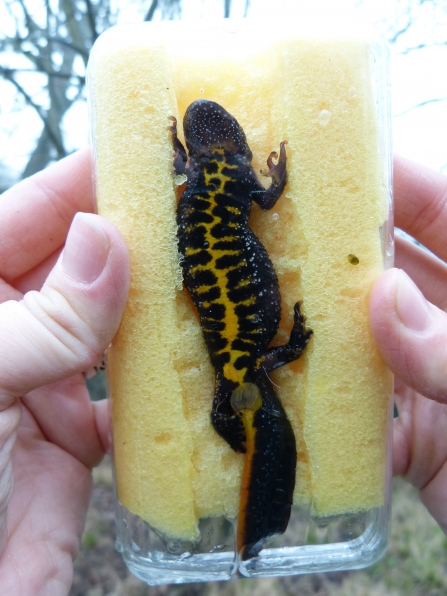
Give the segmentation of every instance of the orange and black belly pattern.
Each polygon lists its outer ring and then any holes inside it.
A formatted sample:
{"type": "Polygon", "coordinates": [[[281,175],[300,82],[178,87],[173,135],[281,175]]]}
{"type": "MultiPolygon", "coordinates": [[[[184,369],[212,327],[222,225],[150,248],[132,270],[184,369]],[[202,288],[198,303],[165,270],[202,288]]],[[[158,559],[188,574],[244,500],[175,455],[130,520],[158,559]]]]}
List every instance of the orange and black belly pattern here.
{"type": "Polygon", "coordinates": [[[288,523],[295,479],[296,455],[295,439],[289,421],[267,376],[267,372],[299,357],[313,333],[305,330],[298,302],[295,308],[295,321],[288,345],[268,349],[277,331],[281,313],[280,294],[276,274],[267,252],[248,225],[252,200],[265,209],[271,208],[282,194],[286,181],[286,143],[282,143],[277,165],[271,160],[278,155],[272,152],[267,161],[272,182],[267,190],[260,184],[251,166],[252,155],[242,129],[235,118],[213,101],[199,100],[189,106],[184,119],[184,131],[188,154],[177,137],[175,122],[171,129],[175,152],[174,165],[177,174],[187,174],[187,184],[179,202],[177,214],[179,250],[185,285],[197,309],[205,341],[216,375],[216,385],[211,417],[214,428],[233,449],[246,454],[238,522],[238,550],[243,560],[257,555],[266,537],[284,531],[288,523]]]}

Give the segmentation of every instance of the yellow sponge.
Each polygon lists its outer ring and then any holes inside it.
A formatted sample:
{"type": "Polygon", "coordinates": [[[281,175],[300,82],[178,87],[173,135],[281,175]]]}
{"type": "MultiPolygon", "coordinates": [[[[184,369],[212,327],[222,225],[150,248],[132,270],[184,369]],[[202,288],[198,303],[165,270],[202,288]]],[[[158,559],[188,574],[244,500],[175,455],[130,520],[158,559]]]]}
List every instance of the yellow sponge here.
{"type": "Polygon", "coordinates": [[[132,266],[132,286],[124,318],[108,354],[118,495],[121,503],[167,535],[193,540],[199,517],[237,514],[243,456],[234,453],[212,428],[209,417],[214,388],[214,372],[210,364],[199,325],[182,284],[176,244],[176,201],[168,117],[177,116],[180,125],[187,106],[198,97],[216,101],[240,121],[254,155],[253,166],[259,172],[271,150],[278,150],[280,141],[287,140],[289,183],[273,211],[263,212],[254,204],[250,225],[264,244],[274,264],[280,283],[283,318],[274,344],[286,343],[292,326],[294,302],[303,299],[303,309],[314,335],[302,359],[271,374],[294,429],[298,452],[295,502],[312,502],[313,513],[323,516],[369,509],[383,504],[390,376],[373,343],[368,324],[368,297],[372,284],[384,267],[380,229],[387,217],[387,199],[378,148],[379,134],[370,79],[370,47],[365,41],[304,39],[297,37],[251,45],[234,60],[218,52],[207,56],[192,52],[183,53],[169,36],[140,26],[107,32],[95,47],[89,71],[99,212],[117,225],[128,243],[132,266]]]}

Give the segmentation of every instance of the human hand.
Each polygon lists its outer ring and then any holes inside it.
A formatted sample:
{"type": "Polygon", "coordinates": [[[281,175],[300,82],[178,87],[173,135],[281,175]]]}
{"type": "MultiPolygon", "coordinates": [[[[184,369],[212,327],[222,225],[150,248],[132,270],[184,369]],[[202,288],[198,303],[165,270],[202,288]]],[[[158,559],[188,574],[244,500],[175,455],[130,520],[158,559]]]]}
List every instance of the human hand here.
{"type": "Polygon", "coordinates": [[[94,207],[89,150],[75,154],[9,190],[0,199],[0,595],[68,595],[72,580],[73,565],[84,523],[91,490],[91,468],[102,459],[108,439],[106,403],[91,403],[81,372],[96,364],[116,332],[126,301],[130,275],[128,253],[123,239],[112,224],[92,213],[94,207]],[[86,212],[77,216],[68,232],[76,212],[86,212]]]}
{"type": "Polygon", "coordinates": [[[395,475],[401,475],[419,489],[421,500],[446,534],[447,531],[447,270],[447,178],[441,174],[396,156],[394,181],[395,203],[395,224],[430,250],[432,254],[400,236],[396,236],[396,268],[388,271],[375,283],[370,302],[370,323],[375,340],[384,359],[396,376],[395,399],[399,415],[394,421],[393,436],[393,470],[395,475]]]}

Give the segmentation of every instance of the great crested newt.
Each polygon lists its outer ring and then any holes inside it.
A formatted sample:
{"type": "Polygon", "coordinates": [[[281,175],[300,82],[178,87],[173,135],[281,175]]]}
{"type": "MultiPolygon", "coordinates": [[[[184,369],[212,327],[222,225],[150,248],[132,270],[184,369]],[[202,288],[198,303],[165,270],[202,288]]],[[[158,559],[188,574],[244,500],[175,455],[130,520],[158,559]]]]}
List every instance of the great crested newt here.
{"type": "Polygon", "coordinates": [[[197,309],[208,352],[216,374],[215,393],[210,418],[215,430],[237,452],[245,453],[245,458],[238,517],[237,550],[241,559],[246,560],[258,555],[267,537],[285,532],[289,520],[295,482],[297,452],[293,430],[280,401],[268,376],[269,372],[299,358],[312,335],[312,330],[306,330],[298,301],[294,308],[294,322],[288,343],[278,347],[268,347],[277,332],[281,313],[281,299],[276,273],[266,250],[248,225],[252,200],[265,210],[271,209],[281,196],[287,181],[285,141],[280,143],[280,153],[271,152],[267,160],[268,171],[264,174],[272,179],[267,190],[260,183],[251,165],[252,155],[243,130],[235,118],[217,103],[206,100],[196,100],[188,107],[183,122],[187,153],[177,136],[176,119],[171,117],[173,124],[170,128],[174,150],[174,167],[176,175],[186,175],[186,186],[180,198],[177,211],[177,233],[184,283],[197,309]]]}

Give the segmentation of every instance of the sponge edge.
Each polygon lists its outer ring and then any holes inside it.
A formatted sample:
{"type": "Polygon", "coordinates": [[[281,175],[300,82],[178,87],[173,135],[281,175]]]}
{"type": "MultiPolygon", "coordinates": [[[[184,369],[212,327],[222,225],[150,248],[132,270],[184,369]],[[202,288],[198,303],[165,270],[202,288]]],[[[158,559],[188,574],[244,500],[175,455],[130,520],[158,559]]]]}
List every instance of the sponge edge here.
{"type": "Polygon", "coordinates": [[[392,380],[373,343],[368,324],[368,297],[372,284],[384,267],[379,230],[388,216],[384,175],[378,155],[379,132],[371,82],[371,59],[369,43],[355,40],[305,40],[291,37],[234,60],[219,56],[182,55],[168,40],[144,35],[141,28],[109,31],[94,49],[89,72],[99,212],[117,225],[128,243],[132,266],[132,287],[123,321],[108,353],[117,489],[120,503],[167,535],[189,540],[196,538],[198,518],[216,515],[236,516],[243,456],[237,455],[213,432],[209,420],[214,378],[197,320],[182,286],[176,245],[175,202],[168,116],[175,115],[180,122],[189,103],[200,97],[219,102],[238,119],[245,131],[254,156],[253,165],[259,172],[269,153],[287,139],[289,181],[284,194],[270,213],[254,207],[250,224],[267,249],[280,279],[283,316],[275,344],[286,342],[292,325],[294,303],[300,299],[314,336],[301,360],[275,372],[272,377],[294,428],[298,451],[295,503],[312,502],[314,515],[324,516],[364,510],[384,504],[388,402],[392,380]],[[357,256],[358,265],[350,263],[349,254],[357,256]]]}

